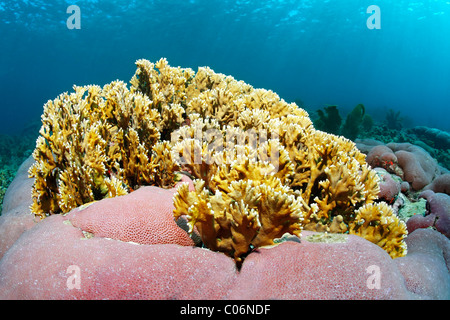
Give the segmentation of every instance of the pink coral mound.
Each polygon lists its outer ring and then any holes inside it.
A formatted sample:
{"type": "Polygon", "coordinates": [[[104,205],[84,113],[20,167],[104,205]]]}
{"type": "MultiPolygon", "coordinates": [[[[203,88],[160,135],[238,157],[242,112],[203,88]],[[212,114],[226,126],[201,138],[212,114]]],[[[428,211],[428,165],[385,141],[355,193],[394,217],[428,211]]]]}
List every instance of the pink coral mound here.
{"type": "Polygon", "coordinates": [[[425,190],[431,190],[435,192],[436,193],[444,193],[448,195],[450,195],[450,173],[446,173],[436,177],[437,178],[433,180],[433,182],[425,187],[425,190]]]}
{"type": "Polygon", "coordinates": [[[409,182],[414,190],[420,190],[429,184],[440,174],[440,170],[436,160],[431,157],[423,148],[407,143],[390,143],[386,145],[394,152],[399,164],[405,174],[403,179],[409,182]]]}
{"type": "Polygon", "coordinates": [[[401,257],[394,260],[403,275],[408,290],[412,292],[422,299],[450,299],[450,275],[449,271],[450,265],[450,240],[435,230],[427,229],[419,229],[408,235],[406,240],[408,248],[408,253],[405,257],[401,257]]]}
{"type": "Polygon", "coordinates": [[[345,242],[330,243],[308,242],[308,235],[314,234],[305,230],[300,243],[286,242],[276,247],[267,249],[262,248],[248,256],[244,263],[239,276],[239,283],[231,295],[231,299],[404,299],[411,297],[405,286],[401,274],[388,254],[379,247],[360,237],[353,235],[338,235],[342,238],[347,238],[345,242]]]}
{"type": "Polygon", "coordinates": [[[410,218],[407,222],[407,226],[409,233],[419,228],[423,228],[434,227],[438,231],[450,238],[450,196],[446,194],[442,193],[435,193],[430,190],[426,190],[419,195],[427,200],[427,211],[425,216],[419,215],[414,216],[410,218]]]}
{"type": "MultiPolygon", "coordinates": [[[[408,143],[389,143],[385,145],[378,141],[358,140],[357,146],[367,154],[366,160],[368,164],[374,168],[378,167],[383,168],[388,172],[396,175],[409,184],[412,190],[417,191],[424,189],[429,189],[441,193],[450,193],[450,175],[446,169],[439,166],[436,160],[426,151],[421,147],[408,143]]],[[[401,190],[407,191],[410,189],[403,185],[401,190]]]]}
{"type": "Polygon", "coordinates": [[[34,220],[34,215],[30,214],[28,207],[19,207],[14,210],[10,211],[6,214],[0,216],[0,259],[8,250],[20,236],[24,232],[29,229],[33,227],[36,223],[34,220]]]}
{"type": "MultiPolygon", "coordinates": [[[[408,256],[393,260],[378,246],[362,238],[352,235],[327,235],[304,231],[301,243],[290,241],[271,247],[259,248],[246,257],[240,271],[236,269],[235,262],[224,254],[193,246],[186,232],[177,226],[172,217],[172,197],[175,189],[167,190],[151,187],[143,187],[128,195],[104,200],[73,210],[66,215],[53,215],[38,223],[20,224],[21,219],[30,218],[28,197],[16,202],[13,192],[7,202],[11,205],[0,223],[0,241],[4,254],[0,261],[0,299],[367,299],[448,298],[449,286],[449,240],[434,230],[419,229],[408,236],[408,256]]],[[[421,194],[428,199],[429,217],[445,209],[444,195],[427,190],[421,194]]],[[[19,195],[30,194],[27,178],[18,176],[17,184],[24,180],[24,185],[15,191],[19,195]]]]}
{"type": "Polygon", "coordinates": [[[262,248],[247,257],[240,272],[236,270],[234,261],[223,254],[205,249],[171,244],[141,245],[103,238],[84,238],[80,230],[65,222],[65,218],[61,216],[51,216],[23,234],[0,262],[0,299],[402,299],[411,297],[393,260],[382,249],[362,238],[350,235],[345,243],[311,243],[303,238],[302,243],[287,242],[271,248],[262,248]]]}
{"type": "Polygon", "coordinates": [[[409,259],[398,258],[394,260],[379,247],[362,238],[352,235],[338,235],[345,240],[334,242],[312,242],[310,235],[317,234],[305,231],[300,243],[289,241],[273,247],[258,249],[246,258],[240,271],[236,270],[234,261],[223,254],[200,248],[170,244],[143,245],[100,237],[85,238],[80,229],[74,227],[64,216],[54,214],[23,234],[0,260],[0,299],[376,299],[441,298],[448,289],[448,271],[444,267],[443,260],[448,264],[448,240],[434,236],[438,241],[422,241],[419,237],[412,241],[409,259]],[[419,278],[429,265],[430,273],[425,277],[419,278]]]}
{"type": "Polygon", "coordinates": [[[169,190],[151,186],[143,187],[127,195],[104,200],[94,203],[83,209],[79,208],[73,210],[66,216],[74,226],[97,237],[104,237],[127,242],[133,242],[141,244],[166,244],[170,243],[188,246],[194,245],[194,243],[186,232],[177,225],[173,217],[173,204],[172,198],[176,189],[169,190]]]}
{"type": "Polygon", "coordinates": [[[367,155],[367,159],[366,159],[369,164],[374,167],[384,167],[385,163],[392,162],[397,162],[397,159],[395,155],[391,149],[385,145],[378,145],[371,148],[367,155]]]}
{"type": "Polygon", "coordinates": [[[19,168],[15,178],[8,188],[3,201],[3,209],[2,214],[0,217],[0,258],[12,245],[20,236],[23,232],[31,228],[35,225],[34,217],[29,210],[31,203],[31,188],[33,184],[33,179],[28,178],[28,168],[34,161],[32,157],[29,157],[19,168]]]}
{"type": "Polygon", "coordinates": [[[0,299],[222,299],[236,276],[234,261],[222,254],[204,249],[171,244],[143,245],[96,237],[86,239],[80,230],[67,223],[64,216],[55,215],[47,218],[36,226],[22,235],[0,261],[0,299]]]}
{"type": "Polygon", "coordinates": [[[381,168],[374,168],[380,178],[380,187],[379,198],[389,203],[393,203],[398,195],[401,191],[401,185],[400,181],[396,181],[385,169],[381,168]]]}
{"type": "Polygon", "coordinates": [[[366,160],[368,164],[374,168],[378,167],[382,168],[391,173],[397,174],[399,177],[403,178],[403,173],[402,169],[398,165],[398,160],[396,156],[390,148],[385,145],[377,145],[372,147],[368,153],[366,160]]]}

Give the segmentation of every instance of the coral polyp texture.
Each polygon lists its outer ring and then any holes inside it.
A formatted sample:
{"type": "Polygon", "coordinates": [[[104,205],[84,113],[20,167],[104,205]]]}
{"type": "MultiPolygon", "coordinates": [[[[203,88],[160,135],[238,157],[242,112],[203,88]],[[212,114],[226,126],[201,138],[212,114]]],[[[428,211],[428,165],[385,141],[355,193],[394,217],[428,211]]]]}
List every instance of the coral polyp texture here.
{"type": "Polygon", "coordinates": [[[40,133],[34,153],[35,164],[29,170],[30,177],[34,177],[32,213],[42,218],[55,213],[65,213],[86,203],[126,194],[144,185],[172,188],[179,179],[178,171],[194,179],[194,189],[183,183],[174,196],[174,219],[185,217],[191,234],[199,237],[207,248],[224,253],[240,262],[252,249],[273,244],[286,233],[299,236],[303,229],[324,232],[357,234],[379,245],[395,258],[406,254],[404,225],[398,222],[392,212],[376,203],[380,189],[377,174],[366,164],[365,157],[349,139],[315,130],[307,112],[293,103],[287,103],[271,90],[257,89],[232,77],[217,73],[207,67],[200,67],[196,73],[190,68],[171,67],[164,58],[155,63],[143,59],[136,62],[137,68],[129,87],[121,81],[115,81],[102,87],[96,86],[74,87],[74,93],[65,93],[45,105],[40,133]],[[374,229],[373,223],[364,223],[369,215],[380,222],[374,229]]]}

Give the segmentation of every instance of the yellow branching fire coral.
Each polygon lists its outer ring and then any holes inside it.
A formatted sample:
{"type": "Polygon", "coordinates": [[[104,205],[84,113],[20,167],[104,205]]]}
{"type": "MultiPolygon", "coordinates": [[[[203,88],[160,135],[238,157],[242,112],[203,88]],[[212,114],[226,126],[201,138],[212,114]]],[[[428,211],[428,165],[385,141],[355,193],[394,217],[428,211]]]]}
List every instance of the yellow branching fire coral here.
{"type": "Polygon", "coordinates": [[[64,213],[85,203],[108,197],[123,195],[143,184],[157,184],[163,186],[174,185],[174,172],[176,168],[168,156],[167,145],[160,141],[160,132],[158,128],[161,115],[152,108],[152,104],[148,97],[138,92],[131,93],[123,82],[116,81],[101,88],[97,86],[74,87],[75,92],[70,94],[65,93],[45,105],[40,133],[33,156],[36,161],[29,171],[30,176],[36,179],[31,193],[33,198],[32,212],[42,218],[47,214],[64,213]]]}
{"type": "MultiPolygon", "coordinates": [[[[225,143],[223,150],[208,149],[206,144],[194,144],[194,139],[186,139],[176,143],[173,149],[176,158],[186,160],[180,166],[197,178],[194,182],[195,191],[189,192],[188,184],[183,184],[174,196],[174,218],[186,215],[191,234],[197,228],[204,244],[210,249],[223,252],[233,257],[237,262],[253,248],[273,244],[275,239],[280,238],[286,233],[300,235],[302,218],[302,204],[291,189],[284,183],[294,170],[287,153],[278,141],[267,141],[254,148],[249,145],[238,145],[225,143]],[[281,154],[276,160],[278,169],[268,160],[273,157],[274,150],[281,154]],[[195,152],[187,152],[187,159],[181,157],[182,153],[192,145],[195,152]],[[198,153],[198,162],[193,156],[198,153]]],[[[201,131],[206,123],[196,120],[189,130],[201,131]]],[[[232,132],[233,128],[229,127],[221,133],[232,132]]]]}
{"type": "Polygon", "coordinates": [[[232,256],[238,263],[253,248],[273,244],[286,233],[297,235],[304,229],[334,233],[356,233],[379,245],[395,257],[405,253],[404,233],[400,223],[383,224],[396,218],[391,211],[375,203],[379,192],[377,174],[365,163],[365,157],[350,140],[314,129],[307,112],[293,103],[287,103],[272,91],[254,88],[250,85],[214,71],[207,67],[200,67],[197,72],[189,68],[171,67],[164,58],[155,63],[143,59],[136,61],[137,69],[128,87],[122,81],[115,81],[102,87],[96,86],[75,87],[73,93],[65,93],[45,105],[40,134],[33,156],[36,161],[29,172],[34,179],[32,211],[39,216],[68,211],[87,202],[122,195],[143,185],[174,186],[178,170],[194,179],[195,190],[189,191],[187,185],[182,185],[174,197],[174,217],[186,216],[191,233],[198,232],[205,246],[232,256]]]}
{"type": "Polygon", "coordinates": [[[406,224],[397,217],[393,212],[392,208],[383,202],[375,203],[367,204],[357,210],[355,219],[349,224],[350,233],[363,237],[378,245],[390,254],[392,258],[400,257],[406,255],[407,250],[405,242],[403,240],[407,235],[406,224]]]}

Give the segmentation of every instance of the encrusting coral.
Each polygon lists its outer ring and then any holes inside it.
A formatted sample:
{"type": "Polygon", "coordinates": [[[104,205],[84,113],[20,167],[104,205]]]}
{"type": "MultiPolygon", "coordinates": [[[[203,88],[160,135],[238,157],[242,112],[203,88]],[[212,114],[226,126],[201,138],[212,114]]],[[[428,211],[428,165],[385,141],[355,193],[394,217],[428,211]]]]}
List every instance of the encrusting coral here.
{"type": "MultiPolygon", "coordinates": [[[[44,106],[43,123],[33,156],[36,161],[29,172],[34,179],[32,212],[43,218],[49,214],[66,212],[85,203],[125,194],[144,185],[156,185],[162,187],[173,187],[178,178],[177,171],[193,177],[195,190],[190,191],[187,184],[182,184],[174,197],[174,218],[185,216],[191,233],[198,233],[206,247],[227,254],[239,262],[254,248],[272,244],[286,233],[299,236],[302,229],[340,233],[357,233],[398,256],[402,256],[404,246],[402,225],[391,224],[375,237],[371,231],[372,225],[361,224],[359,216],[368,205],[379,207],[375,203],[379,190],[377,174],[365,163],[365,155],[358,150],[353,142],[343,137],[319,131],[314,128],[307,112],[293,103],[289,104],[272,91],[255,88],[230,76],[217,73],[207,67],[200,67],[196,73],[190,69],[170,67],[165,58],[154,64],[146,60],[139,60],[129,90],[123,82],[115,81],[101,88],[97,86],[75,87],[75,93],[64,93],[44,106]]],[[[377,210],[378,220],[391,219],[392,215],[387,210],[377,210]]]]}

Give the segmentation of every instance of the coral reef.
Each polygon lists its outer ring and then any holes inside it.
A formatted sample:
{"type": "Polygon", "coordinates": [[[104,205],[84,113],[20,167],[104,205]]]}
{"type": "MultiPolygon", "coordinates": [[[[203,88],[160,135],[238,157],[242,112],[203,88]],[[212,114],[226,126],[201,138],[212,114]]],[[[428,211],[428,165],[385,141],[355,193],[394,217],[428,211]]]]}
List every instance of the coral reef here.
{"type": "MultiPolygon", "coordinates": [[[[448,299],[448,287],[450,283],[444,257],[448,257],[450,241],[434,230],[425,230],[429,236],[423,237],[420,229],[408,236],[418,235],[411,239],[408,256],[393,259],[377,245],[355,235],[344,235],[346,240],[335,242],[320,242],[310,241],[312,233],[304,230],[304,239],[299,243],[288,241],[269,248],[261,248],[249,254],[238,273],[233,259],[222,254],[201,248],[171,244],[141,245],[99,237],[86,238],[82,231],[70,224],[63,222],[71,219],[73,211],[65,216],[55,215],[48,217],[23,234],[0,261],[0,299],[228,299],[419,299],[423,298],[448,299]],[[69,266],[79,267],[80,287],[75,289],[74,271],[69,266]],[[377,283],[369,280],[374,276],[373,266],[377,267],[382,280],[377,283]],[[428,270],[439,271],[440,278],[428,270]]],[[[114,199],[105,199],[102,204],[109,202],[114,199]]]]}
{"type": "MultiPolygon", "coordinates": [[[[355,143],[341,136],[324,132],[314,127],[306,111],[285,101],[272,91],[258,89],[205,67],[194,70],[170,67],[164,58],[154,64],[140,59],[130,87],[118,80],[104,86],[74,87],[74,92],[63,94],[45,105],[40,133],[33,156],[23,163],[5,195],[0,227],[0,299],[449,299],[449,218],[448,171],[433,160],[427,149],[410,144],[387,144],[374,140],[355,143]]],[[[359,105],[351,115],[360,128],[371,128],[363,106],[359,105]]]]}
{"type": "Polygon", "coordinates": [[[418,229],[410,234],[406,240],[408,248],[408,255],[394,260],[404,278],[407,289],[417,295],[422,299],[433,299],[450,300],[450,276],[449,272],[450,266],[450,261],[449,257],[450,251],[450,241],[440,233],[430,229],[418,229]]]}
{"type": "Polygon", "coordinates": [[[373,141],[369,141],[370,145],[365,145],[366,140],[358,140],[357,144],[359,148],[366,151],[368,164],[374,167],[379,167],[383,168],[387,171],[396,175],[403,180],[409,183],[412,189],[416,191],[421,190],[429,185],[435,180],[439,178],[435,185],[430,186],[430,188],[440,188],[445,191],[447,178],[442,176],[447,173],[447,169],[441,167],[433,157],[421,147],[408,143],[389,143],[385,145],[380,142],[375,146],[373,141]]]}
{"type": "MultiPolygon", "coordinates": [[[[206,249],[169,243],[161,244],[141,244],[114,239],[93,234],[89,236],[86,231],[88,226],[107,227],[108,219],[101,217],[98,221],[94,213],[114,209],[120,199],[123,209],[145,207],[149,208],[154,216],[165,216],[174,208],[171,201],[161,201],[158,195],[176,191],[153,188],[143,188],[142,193],[95,202],[81,211],[91,210],[80,229],[69,222],[75,220],[75,216],[80,214],[80,209],[75,209],[65,215],[53,215],[40,221],[19,236],[18,231],[0,262],[0,299],[225,299],[448,299],[450,280],[448,270],[448,257],[450,253],[450,240],[434,230],[420,228],[407,236],[408,252],[406,256],[393,259],[382,248],[356,235],[315,233],[303,230],[301,242],[286,241],[276,245],[259,248],[249,253],[238,272],[234,260],[226,255],[206,249]],[[145,189],[152,190],[145,198],[146,202],[142,199],[145,189]]],[[[28,208],[31,202],[30,195],[32,179],[26,177],[29,160],[20,171],[8,190],[4,203],[9,212],[0,218],[0,239],[10,241],[11,232],[3,233],[6,218],[17,211],[21,217],[32,217],[29,211],[19,208],[28,208]]],[[[117,224],[117,233],[142,234],[146,239],[146,224],[137,224],[138,229],[127,229],[127,225],[133,225],[133,221],[117,224]]],[[[175,234],[176,230],[170,227],[170,233],[175,234]]],[[[166,233],[166,239],[174,238],[166,233]]]]}
{"type": "Polygon", "coordinates": [[[420,147],[409,143],[389,143],[385,145],[375,140],[358,140],[356,145],[367,154],[367,161],[377,171],[382,173],[382,181],[380,185],[380,198],[393,204],[393,208],[398,214],[399,218],[406,222],[407,230],[411,232],[420,228],[433,228],[448,237],[450,236],[450,203],[449,199],[450,181],[450,175],[447,169],[440,166],[427,151],[420,147]],[[384,171],[392,172],[389,178],[384,171]],[[398,182],[391,181],[393,177],[398,182]]]}
{"type": "Polygon", "coordinates": [[[421,126],[412,128],[394,129],[390,128],[385,124],[377,122],[370,131],[364,131],[357,137],[365,141],[372,140],[378,141],[378,144],[385,144],[394,142],[399,143],[409,143],[422,148],[430,154],[430,156],[438,161],[439,165],[448,169],[450,168],[450,149],[448,146],[449,142],[448,141],[449,133],[435,128],[430,128],[421,126]]]}
{"type": "Polygon", "coordinates": [[[161,123],[159,113],[153,109],[151,101],[143,94],[130,91],[123,82],[115,81],[102,87],[96,86],[74,87],[75,93],[64,93],[54,100],[46,103],[42,117],[42,125],[33,155],[36,162],[30,169],[30,177],[34,178],[32,212],[43,218],[46,214],[65,213],[76,207],[89,202],[126,194],[141,185],[153,184],[165,187],[174,185],[175,174],[171,174],[176,169],[170,164],[165,164],[169,159],[163,155],[166,146],[159,145],[160,131],[158,127],[161,123]]]}
{"type": "Polygon", "coordinates": [[[435,193],[430,190],[426,190],[420,194],[420,197],[427,200],[427,209],[423,214],[419,214],[412,217],[407,221],[408,230],[413,231],[419,228],[425,228],[432,227],[446,236],[450,239],[450,196],[446,194],[440,193],[435,193]]]}
{"type": "Polygon", "coordinates": [[[443,167],[449,169],[450,167],[450,133],[440,129],[423,126],[407,127],[406,119],[401,116],[399,111],[397,112],[391,109],[386,111],[384,121],[375,121],[370,115],[366,113],[364,106],[361,104],[355,107],[347,116],[344,124],[341,125],[342,119],[336,106],[331,106],[317,110],[316,115],[313,119],[316,129],[335,134],[340,134],[351,140],[355,141],[359,139],[379,141],[375,144],[402,143],[408,143],[422,148],[427,152],[443,167]]]}
{"type": "MultiPolygon", "coordinates": [[[[45,104],[40,133],[33,156],[36,162],[29,170],[30,177],[34,178],[32,212],[41,218],[56,213],[66,213],[75,208],[91,202],[122,195],[146,185],[172,188],[180,177],[175,172],[183,172],[194,179],[194,190],[190,191],[188,185],[182,185],[174,197],[174,218],[186,217],[191,235],[198,231],[204,246],[231,256],[238,262],[255,248],[272,244],[285,233],[299,236],[302,229],[342,233],[347,232],[359,209],[374,202],[380,192],[378,175],[367,165],[364,154],[359,151],[353,142],[343,137],[323,132],[314,128],[307,112],[294,104],[286,102],[271,90],[257,89],[232,77],[217,73],[207,67],[201,67],[197,71],[169,66],[165,58],[154,64],[146,60],[138,60],[136,73],[131,80],[131,87],[120,81],[115,81],[102,87],[94,85],[74,88],[74,93],[65,93],[45,104]]],[[[365,112],[364,105],[358,105],[348,116],[343,130],[353,136],[355,126],[359,127],[365,112]]],[[[387,249],[402,253],[403,239],[398,231],[398,248],[382,245],[387,249]]],[[[379,219],[390,219],[391,215],[388,210],[379,210],[379,219]]],[[[360,231],[368,226],[364,224],[357,229],[363,237],[369,234],[360,231]]],[[[367,236],[369,240],[381,243],[380,239],[367,236]]],[[[385,232],[384,237],[390,237],[393,233],[385,232]]]]}
{"type": "Polygon", "coordinates": [[[408,130],[415,134],[423,140],[426,144],[439,149],[450,149],[450,133],[435,128],[431,128],[423,126],[417,126],[408,130]]]}

